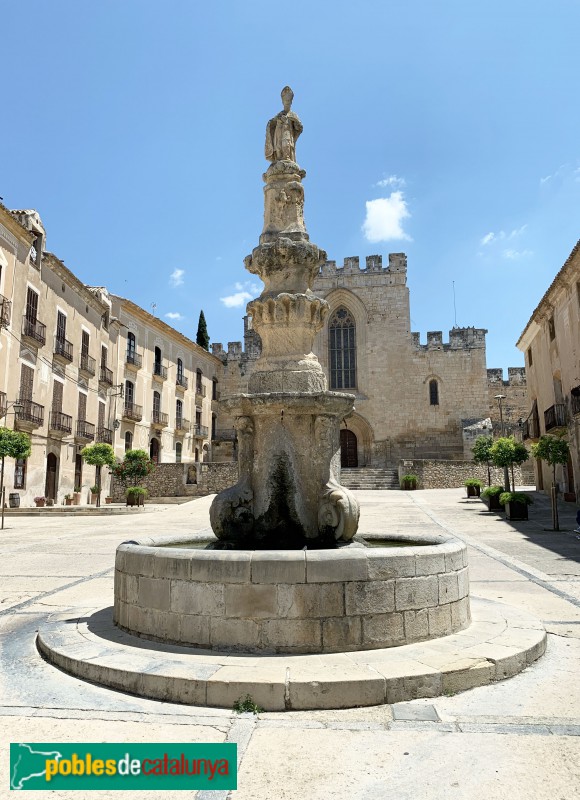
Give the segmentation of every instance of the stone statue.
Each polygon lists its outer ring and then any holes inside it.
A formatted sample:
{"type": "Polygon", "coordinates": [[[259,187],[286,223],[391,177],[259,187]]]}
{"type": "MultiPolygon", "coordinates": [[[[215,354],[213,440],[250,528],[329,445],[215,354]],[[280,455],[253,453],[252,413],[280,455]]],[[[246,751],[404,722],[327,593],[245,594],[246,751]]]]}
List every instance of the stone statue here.
{"type": "Polygon", "coordinates": [[[295,162],[296,158],[295,144],[303,129],[303,125],[297,115],[291,111],[291,106],[294,95],[291,87],[285,86],[281,94],[284,109],[268,122],[266,133],[265,156],[268,161],[273,162],[283,160],[295,162]]]}

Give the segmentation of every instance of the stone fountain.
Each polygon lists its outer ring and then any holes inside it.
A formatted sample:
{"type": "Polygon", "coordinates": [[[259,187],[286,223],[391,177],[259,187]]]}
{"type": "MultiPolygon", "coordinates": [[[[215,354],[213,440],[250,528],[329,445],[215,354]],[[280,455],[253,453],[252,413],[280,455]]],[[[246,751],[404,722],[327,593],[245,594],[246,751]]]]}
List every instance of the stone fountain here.
{"type": "Polygon", "coordinates": [[[49,661],[74,675],[112,687],[163,700],[227,707],[247,691],[267,710],[352,707],[451,693],[515,674],[544,652],[546,634],[536,619],[489,601],[477,601],[475,623],[471,619],[466,544],[448,533],[358,534],[359,506],[353,495],[339,483],[339,426],[353,408],[354,395],[328,391],[326,378],[311,346],[328,313],[328,303],[314,295],[310,286],[326,254],[310,241],[304,222],[304,172],[296,162],[296,143],[303,126],[291,108],[293,93],[288,86],[282,91],[283,110],[268,122],[266,135],[265,214],[259,244],[245,260],[246,269],[262,278],[265,291],[246,307],[262,340],[262,354],[249,381],[249,393],[222,399],[222,408],[234,417],[238,436],[239,481],[216,496],[209,511],[213,534],[145,536],[120,545],[116,552],[114,608],[54,618],[39,631],[38,648],[49,661]]]}

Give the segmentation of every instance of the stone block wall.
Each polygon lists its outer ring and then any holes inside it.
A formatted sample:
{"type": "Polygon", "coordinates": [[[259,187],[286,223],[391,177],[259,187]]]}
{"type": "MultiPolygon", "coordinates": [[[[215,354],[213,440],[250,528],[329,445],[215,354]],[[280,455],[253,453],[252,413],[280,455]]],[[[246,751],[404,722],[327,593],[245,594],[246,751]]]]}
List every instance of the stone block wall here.
{"type": "MultiPolygon", "coordinates": [[[[418,489],[453,488],[462,487],[464,482],[468,478],[478,478],[487,486],[487,465],[479,465],[471,461],[460,461],[426,460],[416,459],[414,460],[400,460],[399,465],[399,477],[406,474],[413,474],[418,476],[418,489]]],[[[516,487],[530,484],[529,475],[524,466],[524,471],[518,467],[514,468],[514,474],[516,487]]],[[[503,485],[504,474],[503,469],[491,467],[491,485],[503,485]]]]}
{"type": "MultiPolygon", "coordinates": [[[[143,480],[142,485],[149,491],[149,497],[168,497],[201,496],[218,492],[236,483],[238,479],[238,466],[236,461],[227,463],[203,463],[199,464],[185,463],[175,463],[159,464],[153,472],[143,480]]],[[[111,493],[114,502],[125,502],[125,487],[119,482],[113,479],[111,493]]]]}

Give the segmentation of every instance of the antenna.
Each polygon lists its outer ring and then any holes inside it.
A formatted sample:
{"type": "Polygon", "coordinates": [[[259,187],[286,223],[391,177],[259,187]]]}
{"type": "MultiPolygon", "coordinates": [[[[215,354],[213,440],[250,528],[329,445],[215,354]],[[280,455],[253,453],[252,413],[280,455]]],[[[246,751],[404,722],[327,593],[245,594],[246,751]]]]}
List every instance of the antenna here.
{"type": "Polygon", "coordinates": [[[455,281],[452,282],[453,290],[453,295],[454,315],[454,326],[457,327],[457,321],[456,306],[455,285],[455,281]]]}
{"type": "Polygon", "coordinates": [[[155,316],[155,312],[157,307],[157,304],[156,303],[152,303],[151,306],[152,311],[152,315],[155,316]]]}

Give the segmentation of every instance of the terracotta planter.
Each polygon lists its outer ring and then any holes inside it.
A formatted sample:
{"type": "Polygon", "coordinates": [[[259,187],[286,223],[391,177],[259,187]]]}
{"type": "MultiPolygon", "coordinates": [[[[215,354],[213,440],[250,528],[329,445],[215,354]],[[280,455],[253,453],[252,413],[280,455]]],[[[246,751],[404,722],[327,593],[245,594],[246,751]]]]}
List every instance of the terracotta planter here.
{"type": "Polygon", "coordinates": [[[37,508],[45,507],[45,500],[40,501],[36,501],[35,499],[35,504],[37,508]]]}
{"type": "Polygon", "coordinates": [[[72,506],[74,501],[74,498],[65,498],[65,505],[68,506],[72,506]]]}
{"type": "Polygon", "coordinates": [[[98,494],[91,493],[91,497],[90,504],[92,505],[96,505],[97,495],[98,494]]]}
{"type": "Polygon", "coordinates": [[[512,501],[506,504],[505,508],[506,512],[506,519],[516,521],[528,521],[528,508],[527,504],[512,501]]]}
{"type": "Polygon", "coordinates": [[[105,503],[107,504],[111,504],[113,502],[113,498],[111,497],[106,497],[105,499],[105,503]]]}
{"type": "Polygon", "coordinates": [[[74,492],[73,495],[72,504],[77,506],[80,505],[81,499],[81,493],[79,492],[74,492]]]}
{"type": "Polygon", "coordinates": [[[480,497],[481,487],[477,486],[468,486],[466,487],[467,491],[467,497],[480,497]]]}

